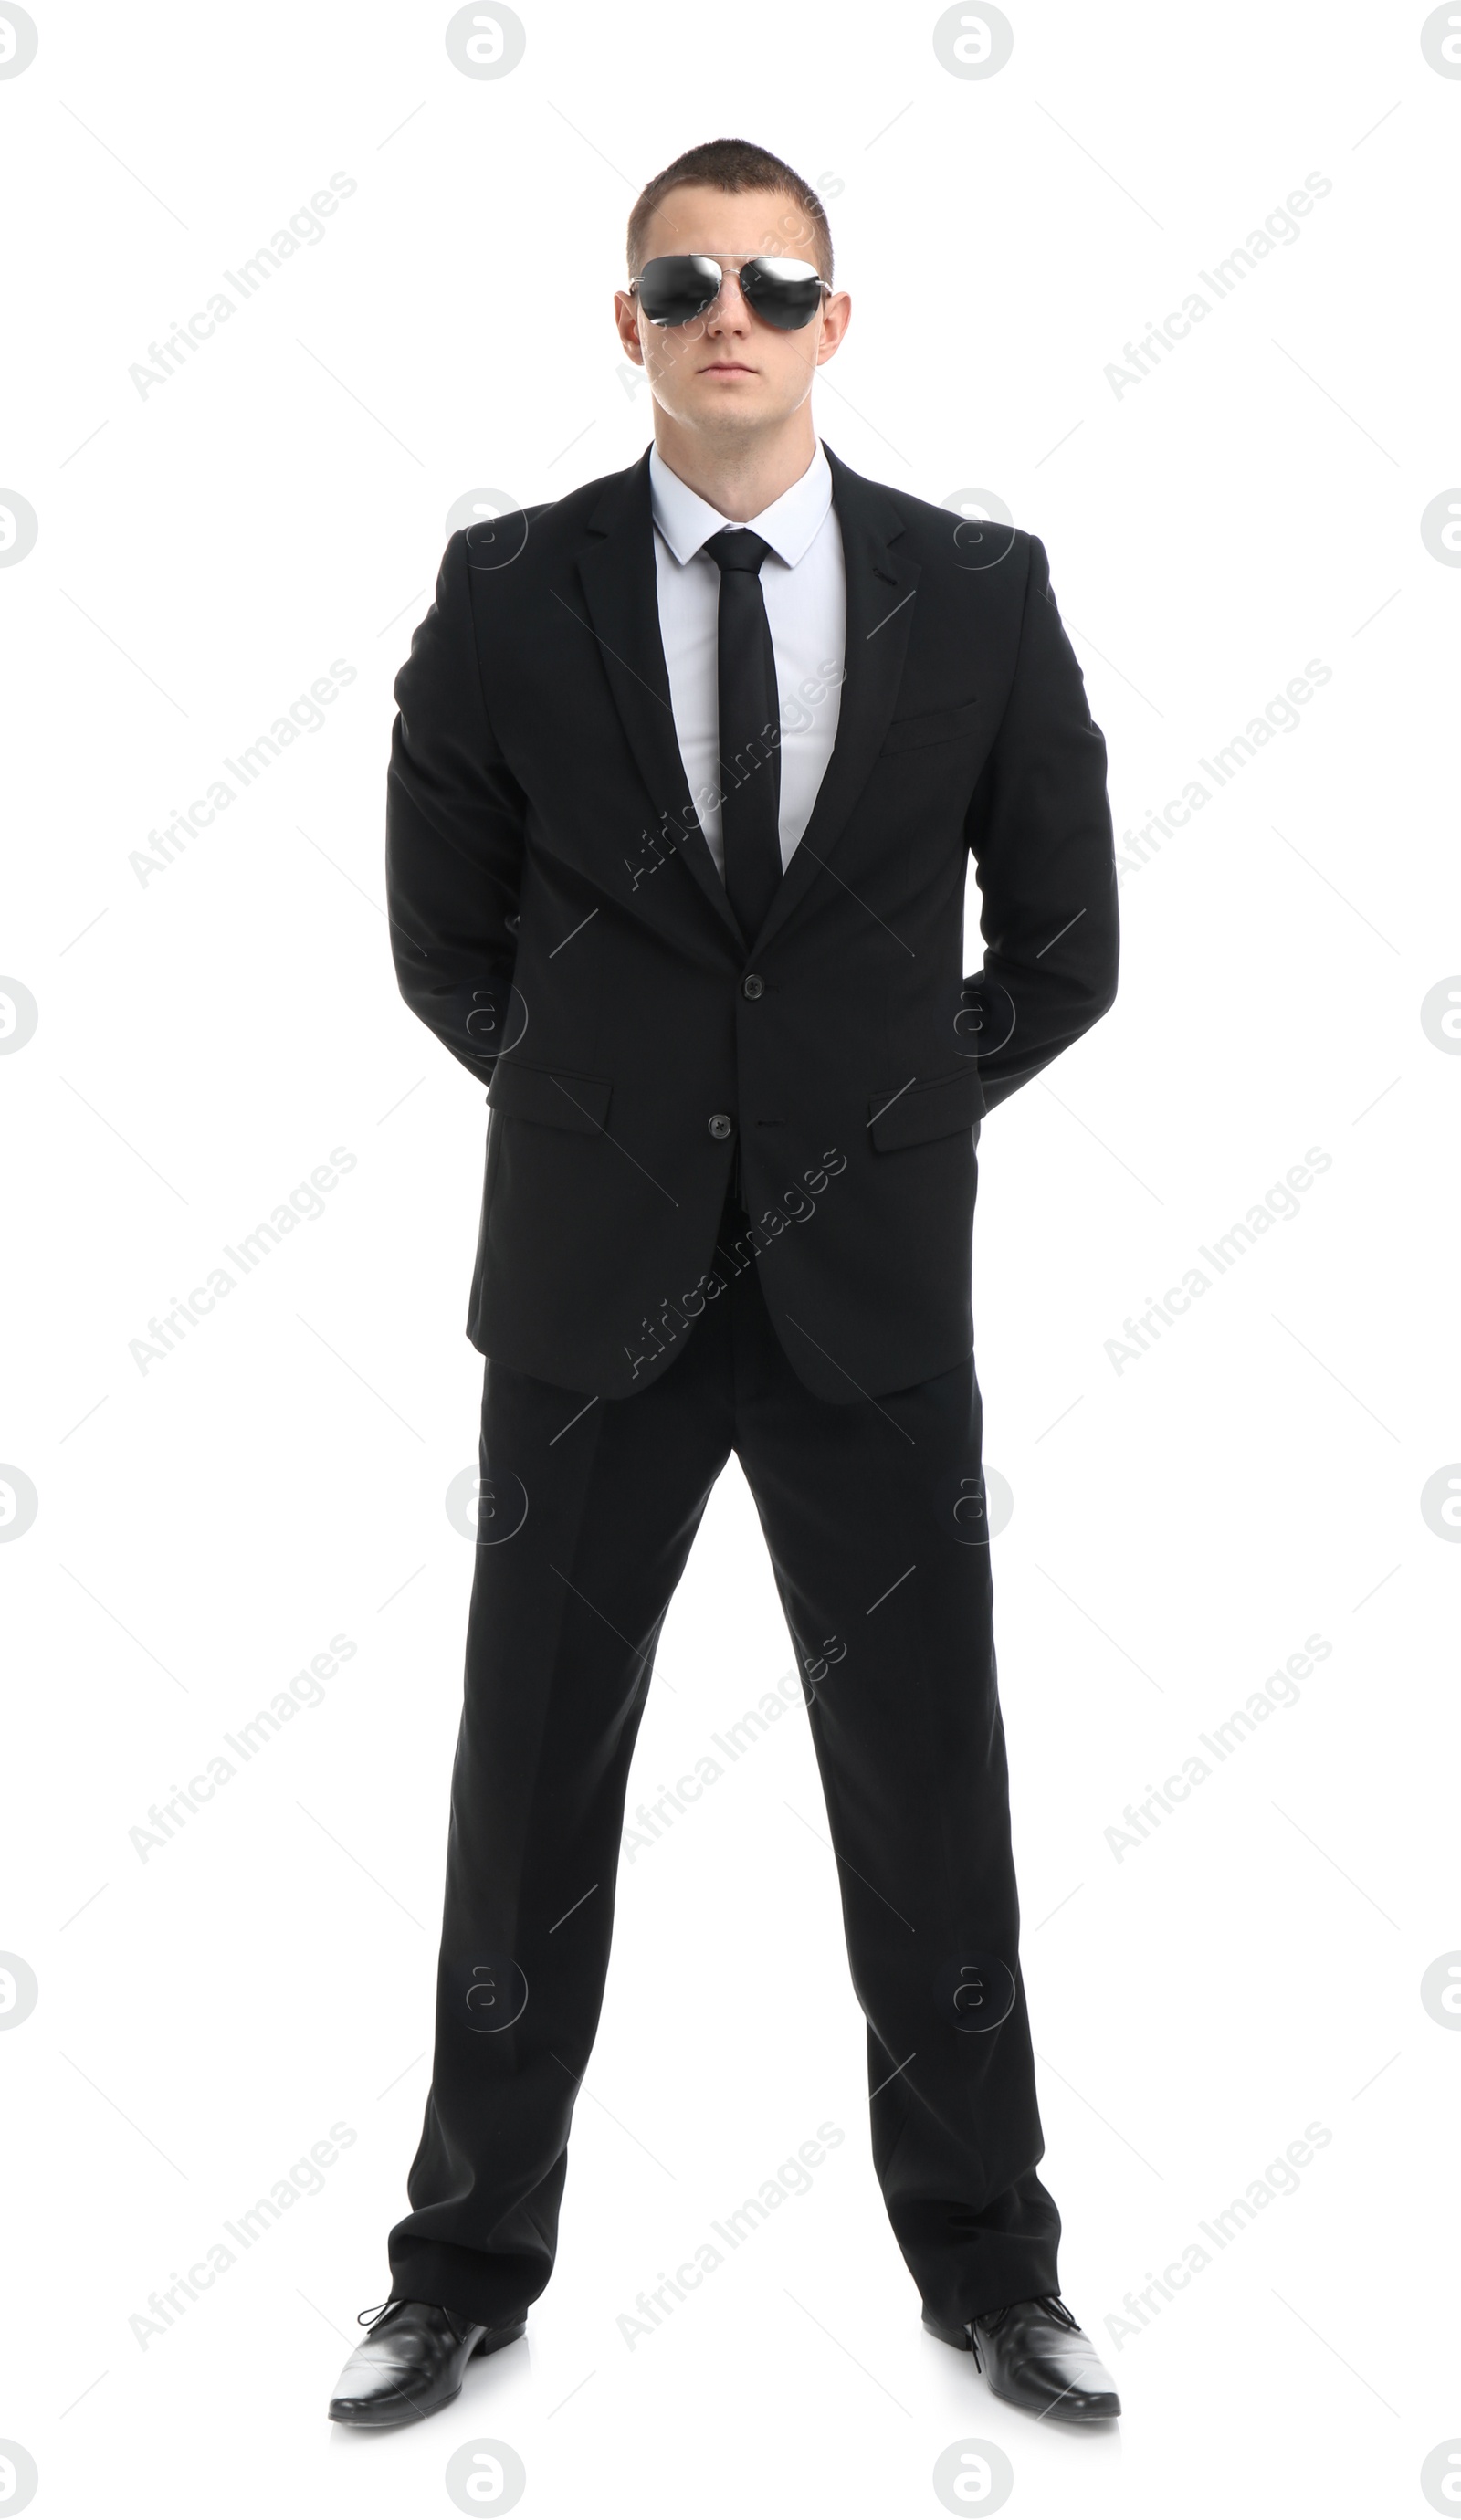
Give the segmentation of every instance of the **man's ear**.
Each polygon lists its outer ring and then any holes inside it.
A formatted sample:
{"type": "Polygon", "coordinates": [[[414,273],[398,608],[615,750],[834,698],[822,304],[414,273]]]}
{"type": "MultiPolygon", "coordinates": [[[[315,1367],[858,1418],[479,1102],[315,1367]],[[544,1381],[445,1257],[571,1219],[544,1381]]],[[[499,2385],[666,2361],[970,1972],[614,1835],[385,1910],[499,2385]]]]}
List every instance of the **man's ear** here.
{"type": "Polygon", "coordinates": [[[838,292],[828,298],[824,305],[823,330],[819,340],[816,365],[821,365],[836,352],[845,337],[850,319],[851,307],[850,298],[845,292],[838,292]],[[838,313],[833,317],[834,308],[838,313]]]}
{"type": "Polygon", "coordinates": [[[644,361],[642,344],[639,338],[635,302],[626,292],[616,292],[615,300],[616,322],[621,346],[635,363],[642,366],[644,361]],[[627,330],[623,320],[623,311],[626,307],[631,314],[627,330]]]}

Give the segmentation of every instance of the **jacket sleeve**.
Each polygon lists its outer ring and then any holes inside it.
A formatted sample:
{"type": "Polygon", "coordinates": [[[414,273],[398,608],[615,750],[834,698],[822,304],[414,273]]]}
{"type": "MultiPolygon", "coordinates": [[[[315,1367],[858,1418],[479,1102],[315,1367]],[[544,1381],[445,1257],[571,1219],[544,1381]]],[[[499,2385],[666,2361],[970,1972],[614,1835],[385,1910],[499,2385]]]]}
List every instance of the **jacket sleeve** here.
{"type": "Polygon", "coordinates": [[[457,531],[445,547],[433,605],[413,636],[411,653],[394,681],[396,708],[388,777],[386,877],[391,949],[400,992],[408,1005],[480,1083],[488,1081],[509,1033],[509,1008],[527,800],[494,739],[483,696],[470,588],[466,534],[457,531]]]}
{"type": "Polygon", "coordinates": [[[1109,1009],[1116,995],[1119,955],[1117,883],[1104,738],[1089,714],[1081,673],[1051,594],[1047,556],[1039,539],[1030,538],[1028,573],[1014,678],[997,734],[970,805],[965,827],[982,897],[982,968],[965,979],[958,1028],[967,1050],[975,1044],[986,1109],[992,1108],[1078,1038],[1109,1009]]]}

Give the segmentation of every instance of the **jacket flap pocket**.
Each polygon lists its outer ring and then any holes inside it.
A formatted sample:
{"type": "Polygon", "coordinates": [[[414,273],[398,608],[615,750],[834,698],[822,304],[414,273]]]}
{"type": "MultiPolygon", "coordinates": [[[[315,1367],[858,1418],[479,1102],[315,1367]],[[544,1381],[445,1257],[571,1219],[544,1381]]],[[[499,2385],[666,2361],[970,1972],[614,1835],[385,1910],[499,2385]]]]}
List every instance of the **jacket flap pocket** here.
{"type": "Polygon", "coordinates": [[[604,1129],[612,1094],[612,1080],[567,1070],[548,1071],[506,1058],[498,1061],[485,1095],[489,1106],[505,1115],[592,1134],[604,1129]]]}
{"type": "Polygon", "coordinates": [[[884,752],[956,738],[972,730],[979,705],[976,698],[961,705],[892,720],[888,728],[882,748],[884,752]]]}
{"type": "Polygon", "coordinates": [[[869,1129],[874,1147],[881,1152],[919,1144],[976,1126],[984,1113],[984,1102],[979,1074],[973,1066],[961,1073],[932,1081],[916,1082],[890,1096],[876,1097],[869,1105],[869,1129]]]}

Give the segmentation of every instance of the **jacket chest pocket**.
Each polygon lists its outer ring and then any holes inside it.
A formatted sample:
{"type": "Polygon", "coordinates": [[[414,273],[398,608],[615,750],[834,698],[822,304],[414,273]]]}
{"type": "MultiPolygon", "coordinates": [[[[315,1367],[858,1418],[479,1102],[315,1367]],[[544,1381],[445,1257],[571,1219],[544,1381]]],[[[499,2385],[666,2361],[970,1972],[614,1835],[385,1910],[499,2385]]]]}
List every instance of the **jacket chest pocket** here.
{"type": "Polygon", "coordinates": [[[892,720],[889,726],[881,750],[885,753],[957,739],[973,730],[979,704],[976,698],[959,705],[892,720]]]}

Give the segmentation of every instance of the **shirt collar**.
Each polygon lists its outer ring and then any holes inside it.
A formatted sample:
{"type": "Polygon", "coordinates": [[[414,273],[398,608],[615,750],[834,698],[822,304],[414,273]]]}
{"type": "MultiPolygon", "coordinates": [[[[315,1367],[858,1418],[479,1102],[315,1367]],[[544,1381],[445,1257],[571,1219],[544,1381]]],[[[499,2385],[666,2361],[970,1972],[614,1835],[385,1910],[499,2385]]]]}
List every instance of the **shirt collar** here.
{"type": "Polygon", "coordinates": [[[732,520],[722,516],[667,467],[652,441],[649,458],[652,509],[655,522],[677,562],[685,564],[700,551],[708,537],[729,524],[745,521],[768,543],[774,553],[791,567],[800,561],[818,531],[832,503],[832,476],[820,439],[807,471],[758,516],[749,520],[732,520]]]}

